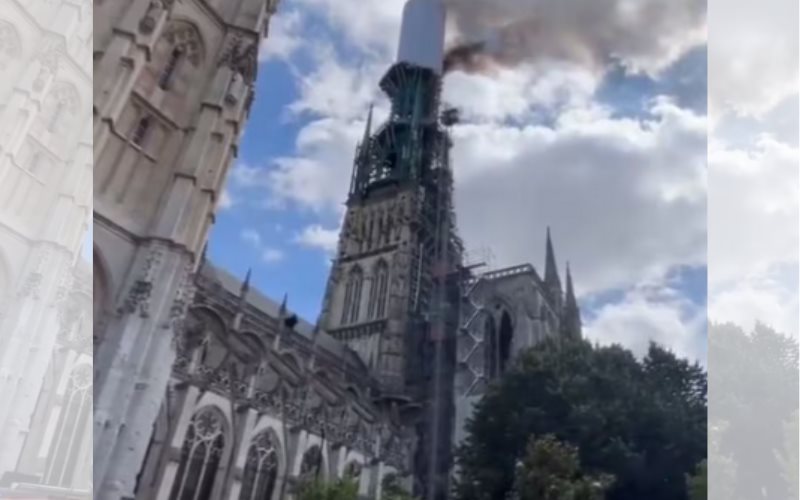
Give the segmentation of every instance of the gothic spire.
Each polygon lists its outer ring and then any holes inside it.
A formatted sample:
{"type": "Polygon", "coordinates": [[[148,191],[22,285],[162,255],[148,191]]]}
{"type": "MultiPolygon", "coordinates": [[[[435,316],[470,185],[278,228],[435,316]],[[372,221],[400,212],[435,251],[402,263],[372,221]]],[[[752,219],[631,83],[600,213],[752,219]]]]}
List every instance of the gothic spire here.
{"type": "Polygon", "coordinates": [[[545,283],[550,290],[561,292],[561,284],[558,272],[551,236],[550,226],[547,229],[546,252],[545,283]]]}

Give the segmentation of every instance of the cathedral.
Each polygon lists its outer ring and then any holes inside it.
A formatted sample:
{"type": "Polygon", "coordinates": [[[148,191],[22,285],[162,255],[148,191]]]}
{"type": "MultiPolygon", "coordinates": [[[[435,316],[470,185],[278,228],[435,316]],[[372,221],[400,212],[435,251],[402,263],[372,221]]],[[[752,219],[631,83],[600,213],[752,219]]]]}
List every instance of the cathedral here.
{"type": "Polygon", "coordinates": [[[220,197],[254,98],[259,48],[278,5],[276,0],[95,0],[94,67],[94,333],[93,494],[99,500],[143,500],[292,499],[304,480],[349,477],[358,483],[359,498],[379,500],[387,484],[399,485],[420,498],[446,500],[453,472],[453,449],[463,438],[463,424],[490,382],[509,366],[517,352],[548,336],[581,336],[580,318],[569,272],[563,291],[549,234],[544,279],[529,265],[482,272],[466,264],[454,214],[450,130],[458,121],[458,111],[442,107],[445,9],[440,0],[409,0],[405,6],[398,56],[379,84],[392,106],[388,120],[373,129],[372,113],[356,153],[346,212],[319,317],[309,322],[293,313],[286,297],[276,300],[251,287],[249,274],[239,279],[206,259],[204,251],[220,197]]]}

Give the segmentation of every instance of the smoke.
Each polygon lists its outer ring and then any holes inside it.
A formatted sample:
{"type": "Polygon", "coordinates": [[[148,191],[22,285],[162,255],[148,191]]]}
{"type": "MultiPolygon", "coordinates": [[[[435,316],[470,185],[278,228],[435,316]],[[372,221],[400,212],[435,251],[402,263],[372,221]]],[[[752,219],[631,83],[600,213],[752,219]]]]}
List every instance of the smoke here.
{"type": "Polygon", "coordinates": [[[602,72],[613,64],[620,64],[633,73],[643,72],[654,75],[676,60],[688,50],[705,41],[706,2],[702,0],[445,0],[449,13],[449,48],[445,61],[446,71],[489,72],[497,68],[552,61],[574,63],[595,72],[602,72]]]}

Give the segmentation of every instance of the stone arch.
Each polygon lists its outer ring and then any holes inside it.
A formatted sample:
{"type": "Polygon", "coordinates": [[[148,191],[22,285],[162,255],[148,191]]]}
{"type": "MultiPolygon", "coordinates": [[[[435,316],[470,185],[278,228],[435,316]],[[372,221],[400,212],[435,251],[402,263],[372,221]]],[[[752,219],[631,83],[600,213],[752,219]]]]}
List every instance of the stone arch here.
{"type": "Polygon", "coordinates": [[[181,450],[178,470],[172,485],[170,500],[209,500],[215,497],[215,493],[222,485],[224,474],[218,475],[232,449],[232,434],[229,420],[224,412],[215,404],[199,405],[194,413],[185,434],[181,450]]]}

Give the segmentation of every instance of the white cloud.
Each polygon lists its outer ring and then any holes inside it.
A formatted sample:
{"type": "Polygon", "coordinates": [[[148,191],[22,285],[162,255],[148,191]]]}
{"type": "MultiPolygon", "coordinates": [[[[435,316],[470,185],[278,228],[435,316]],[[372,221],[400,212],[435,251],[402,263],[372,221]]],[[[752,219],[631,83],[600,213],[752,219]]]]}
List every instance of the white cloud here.
{"type": "Polygon", "coordinates": [[[339,229],[327,229],[319,225],[312,225],[306,227],[295,239],[296,242],[308,247],[320,249],[329,254],[333,254],[336,250],[339,236],[339,229]]]}
{"type": "Polygon", "coordinates": [[[262,254],[262,260],[266,263],[275,263],[279,262],[283,260],[285,256],[284,252],[278,249],[268,247],[263,249],[262,254]]]}
{"type": "Polygon", "coordinates": [[[262,245],[261,236],[256,230],[247,228],[243,230],[241,234],[241,238],[246,242],[256,248],[258,248],[262,245]]]}
{"type": "Polygon", "coordinates": [[[258,252],[262,261],[268,264],[276,263],[281,261],[286,257],[282,250],[266,245],[263,240],[259,232],[251,228],[247,228],[241,231],[241,239],[258,252]]]}
{"type": "Polygon", "coordinates": [[[270,19],[268,36],[262,40],[259,52],[259,62],[266,62],[272,60],[288,60],[292,58],[297,51],[304,47],[305,39],[301,31],[303,26],[303,18],[301,12],[297,10],[289,10],[287,11],[279,10],[279,12],[270,19]]]}
{"type": "Polygon", "coordinates": [[[233,207],[235,203],[234,199],[231,195],[229,189],[223,189],[221,193],[218,205],[218,210],[227,210],[233,207]]]}
{"type": "Polygon", "coordinates": [[[798,49],[798,2],[791,0],[766,0],[755,2],[748,0],[710,0],[708,4],[709,16],[714,21],[709,24],[709,65],[708,76],[709,114],[715,121],[721,120],[730,113],[758,116],[762,115],[788,96],[797,93],[799,60],[798,49]]]}
{"type": "Polygon", "coordinates": [[[669,348],[679,356],[700,361],[705,364],[706,342],[705,338],[706,318],[705,310],[692,304],[675,291],[655,285],[655,288],[637,287],[626,294],[623,300],[601,307],[592,321],[588,322],[584,328],[584,334],[588,339],[605,345],[612,344],[620,344],[630,349],[638,356],[645,355],[651,341],[669,348]]]}

